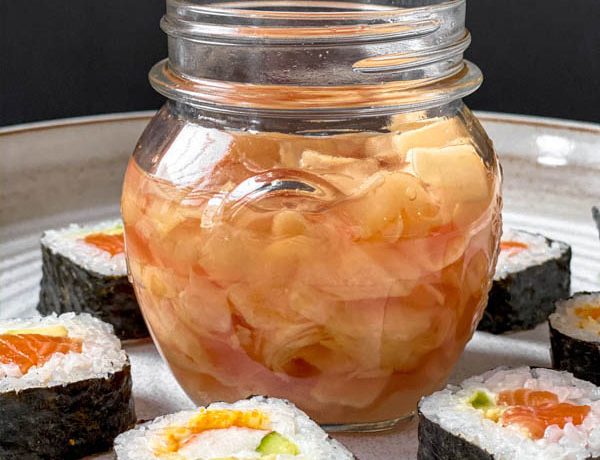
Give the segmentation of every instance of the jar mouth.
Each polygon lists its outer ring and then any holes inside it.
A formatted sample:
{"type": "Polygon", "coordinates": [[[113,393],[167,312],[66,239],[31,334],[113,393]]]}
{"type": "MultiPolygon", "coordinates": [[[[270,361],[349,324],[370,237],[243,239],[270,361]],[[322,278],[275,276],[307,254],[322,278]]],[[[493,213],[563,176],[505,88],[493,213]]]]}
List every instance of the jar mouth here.
{"type": "Polygon", "coordinates": [[[259,39],[262,45],[290,44],[297,43],[305,46],[318,45],[326,43],[343,45],[348,42],[362,42],[385,41],[434,33],[441,27],[437,16],[464,4],[465,0],[401,0],[393,3],[402,4],[424,4],[420,6],[400,7],[395,5],[344,1],[329,1],[313,0],[293,2],[286,0],[219,1],[167,0],[167,13],[161,21],[161,27],[169,36],[204,41],[256,44],[259,39]]]}
{"type": "Polygon", "coordinates": [[[228,16],[234,15],[270,18],[301,19],[312,17],[321,19],[342,18],[353,18],[378,17],[382,15],[396,15],[400,11],[411,12],[429,10],[436,8],[444,8],[461,0],[406,0],[365,2],[349,0],[301,0],[291,3],[284,0],[223,0],[219,1],[211,0],[175,0],[169,3],[175,7],[179,6],[205,14],[228,16]]]}
{"type": "Polygon", "coordinates": [[[155,89],[167,97],[201,106],[217,105],[266,110],[334,110],[370,107],[379,111],[384,107],[411,108],[437,104],[442,98],[447,102],[475,91],[481,83],[481,74],[475,66],[464,63],[463,54],[470,43],[470,36],[464,25],[465,0],[348,0],[336,1],[314,0],[255,0],[249,1],[167,0],[167,12],[160,24],[169,37],[169,58],[167,63],[159,63],[151,71],[150,80],[155,89]]]}

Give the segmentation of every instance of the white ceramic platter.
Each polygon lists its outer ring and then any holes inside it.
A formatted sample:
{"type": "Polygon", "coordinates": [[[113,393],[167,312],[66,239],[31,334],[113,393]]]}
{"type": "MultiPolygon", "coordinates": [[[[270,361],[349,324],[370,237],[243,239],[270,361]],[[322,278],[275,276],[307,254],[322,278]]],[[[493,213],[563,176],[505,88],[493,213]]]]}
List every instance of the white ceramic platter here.
{"type": "MultiPolygon", "coordinates": [[[[44,229],[64,225],[71,222],[90,222],[116,216],[124,168],[137,139],[151,116],[152,112],[144,112],[47,122],[0,129],[0,318],[35,314],[41,270],[39,236],[44,229]]],[[[505,223],[511,226],[542,232],[550,237],[567,241],[573,247],[572,290],[600,290],[600,241],[590,213],[592,205],[600,205],[600,125],[488,113],[478,113],[494,142],[504,167],[505,223]]],[[[497,336],[477,332],[450,379],[456,381],[500,365],[549,365],[548,339],[545,324],[532,331],[497,336]]],[[[190,407],[191,403],[179,388],[150,341],[126,345],[133,364],[134,391],[138,417],[144,419],[190,407]]],[[[414,423],[405,430],[382,434],[335,434],[362,460],[412,459],[416,457],[416,428],[414,423]]],[[[98,458],[113,458],[108,454],[98,458]]]]}

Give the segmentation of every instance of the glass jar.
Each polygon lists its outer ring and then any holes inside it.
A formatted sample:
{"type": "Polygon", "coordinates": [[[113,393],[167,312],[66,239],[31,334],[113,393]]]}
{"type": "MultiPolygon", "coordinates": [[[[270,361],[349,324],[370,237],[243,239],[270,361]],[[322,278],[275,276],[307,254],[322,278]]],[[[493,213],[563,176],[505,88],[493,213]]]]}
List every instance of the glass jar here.
{"type": "Polygon", "coordinates": [[[143,133],[126,173],[122,202],[128,265],[137,296],[155,342],[181,385],[195,402],[232,401],[258,393],[292,400],[319,422],[340,429],[384,429],[412,413],[420,397],[442,386],[471,336],[484,308],[496,259],[500,227],[500,171],[490,140],[461,99],[477,89],[482,78],[478,68],[462,59],[470,38],[464,27],[464,0],[328,1],[235,1],[168,0],[162,27],[169,35],[169,59],[157,64],[149,74],[153,87],[169,99],[143,133]]]}

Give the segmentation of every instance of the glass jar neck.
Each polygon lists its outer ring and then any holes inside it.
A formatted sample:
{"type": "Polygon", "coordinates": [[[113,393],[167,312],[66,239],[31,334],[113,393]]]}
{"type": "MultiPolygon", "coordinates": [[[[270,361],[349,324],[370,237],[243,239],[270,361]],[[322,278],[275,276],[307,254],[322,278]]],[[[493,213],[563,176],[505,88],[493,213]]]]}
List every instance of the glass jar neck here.
{"type": "Polygon", "coordinates": [[[303,117],[296,112],[296,117],[280,117],[278,112],[249,113],[242,111],[226,113],[218,108],[197,107],[189,103],[177,101],[170,101],[163,109],[165,116],[176,118],[182,126],[188,123],[196,123],[206,128],[255,132],[274,132],[314,136],[345,134],[365,132],[380,132],[384,133],[403,130],[402,126],[412,127],[432,119],[459,117],[468,110],[461,100],[455,100],[450,102],[427,109],[389,114],[373,114],[362,111],[356,111],[349,117],[336,118],[330,117],[303,117]]]}
{"type": "Polygon", "coordinates": [[[167,0],[167,12],[160,24],[169,37],[169,59],[157,64],[150,73],[150,80],[155,89],[167,97],[198,106],[216,106],[225,111],[251,110],[276,111],[282,116],[294,116],[297,111],[314,112],[315,116],[339,116],[350,110],[369,110],[377,113],[407,111],[432,107],[460,98],[476,90],[481,82],[481,74],[475,66],[463,60],[463,53],[470,43],[470,37],[465,28],[465,0],[333,1],[256,0],[252,1],[167,0]]]}

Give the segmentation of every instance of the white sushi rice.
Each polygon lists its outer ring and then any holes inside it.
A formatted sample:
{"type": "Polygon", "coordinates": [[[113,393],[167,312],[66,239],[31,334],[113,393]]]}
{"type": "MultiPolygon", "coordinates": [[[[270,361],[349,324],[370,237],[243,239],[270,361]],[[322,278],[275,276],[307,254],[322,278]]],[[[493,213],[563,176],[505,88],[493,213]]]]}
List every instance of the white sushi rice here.
{"type": "Polygon", "coordinates": [[[600,309],[600,293],[582,293],[576,295],[570,299],[557,302],[556,307],[556,312],[549,317],[549,321],[553,328],[570,337],[584,341],[600,343],[600,322],[589,318],[581,318],[576,313],[576,309],[585,306],[594,306],[600,309]]]}
{"type": "Polygon", "coordinates": [[[125,276],[127,273],[126,262],[124,253],[113,255],[94,246],[86,243],[83,239],[86,235],[105,232],[112,230],[122,225],[122,220],[112,220],[91,225],[81,226],[74,224],[62,229],[45,231],[42,236],[41,243],[55,254],[59,254],[70,259],[78,265],[88,270],[107,276],[125,276]]]}
{"type": "Polygon", "coordinates": [[[420,410],[422,414],[455,436],[459,436],[492,454],[496,460],[526,459],[531,460],[582,460],[600,455],[600,389],[591,383],[574,378],[571,373],[542,369],[532,369],[524,367],[516,369],[499,369],[468,379],[458,387],[449,387],[423,399],[420,405],[420,410]],[[531,439],[515,426],[504,427],[500,424],[485,418],[483,412],[472,407],[468,402],[469,398],[480,389],[493,396],[503,390],[522,388],[555,392],[561,402],[568,402],[579,405],[591,405],[591,412],[578,427],[568,422],[562,430],[556,425],[547,427],[543,438],[536,440],[531,439]]]}
{"type": "Polygon", "coordinates": [[[71,352],[66,354],[57,353],[41,366],[33,366],[23,376],[18,367],[13,364],[0,364],[0,392],[17,391],[29,388],[57,386],[92,378],[104,378],[122,369],[127,361],[127,355],[121,348],[120,340],[114,335],[112,326],[88,314],[65,313],[59,316],[55,315],[26,319],[17,319],[0,321],[0,334],[10,330],[62,325],[68,330],[68,337],[82,339],[82,353],[71,352]]]}
{"type": "Polygon", "coordinates": [[[504,229],[502,241],[512,241],[527,244],[528,248],[513,254],[510,250],[500,251],[496,268],[496,272],[494,278],[496,280],[504,279],[511,274],[524,270],[529,267],[542,264],[552,259],[560,258],[566,248],[566,244],[556,241],[549,242],[544,236],[514,229],[504,229]]]}
{"type": "MultiPolygon", "coordinates": [[[[296,444],[300,451],[300,455],[280,454],[276,456],[276,460],[338,460],[353,459],[354,457],[344,446],[332,439],[313,421],[303,412],[290,403],[279,399],[257,396],[231,404],[225,403],[213,403],[206,409],[231,409],[245,411],[257,409],[268,415],[272,430],[277,432],[296,444]]],[[[231,428],[220,430],[210,430],[203,433],[178,451],[175,458],[179,460],[203,460],[233,457],[240,460],[258,459],[262,456],[255,450],[260,441],[270,431],[261,431],[239,428],[231,428]]],[[[115,451],[119,460],[145,460],[161,458],[154,454],[152,447],[161,436],[164,428],[175,426],[184,426],[198,411],[185,411],[174,414],[163,416],[118,436],[115,441],[115,451]]]]}

